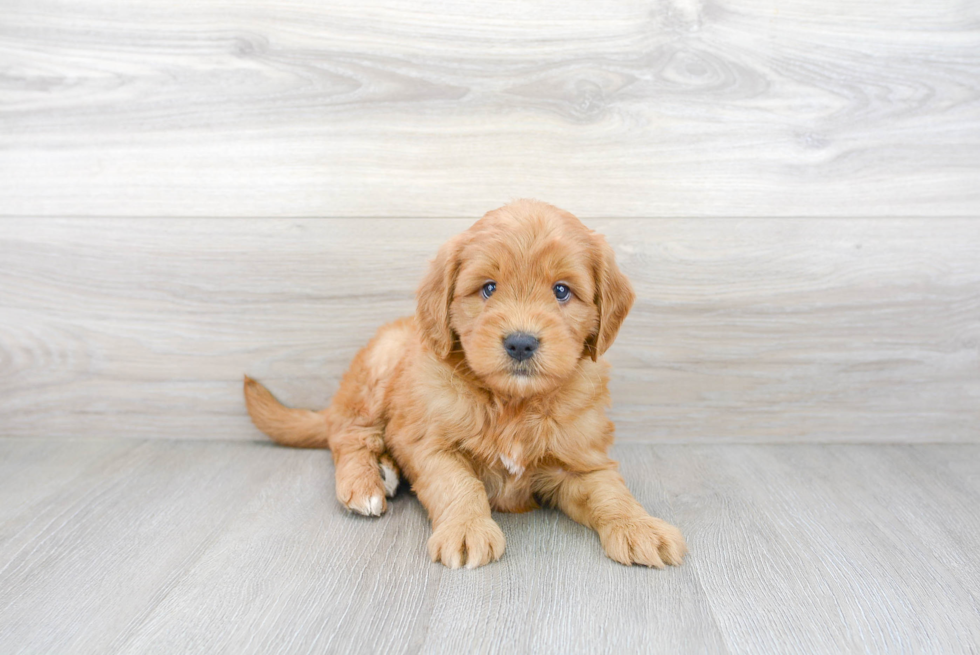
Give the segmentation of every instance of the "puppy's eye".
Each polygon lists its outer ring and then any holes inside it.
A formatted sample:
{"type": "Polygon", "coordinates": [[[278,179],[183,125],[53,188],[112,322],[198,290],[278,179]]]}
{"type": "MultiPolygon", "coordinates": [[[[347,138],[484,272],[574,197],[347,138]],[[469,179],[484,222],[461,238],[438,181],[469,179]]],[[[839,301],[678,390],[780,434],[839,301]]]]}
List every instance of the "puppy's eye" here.
{"type": "Polygon", "coordinates": [[[554,285],[553,289],[556,299],[560,302],[565,302],[569,300],[571,296],[571,290],[567,285],[560,283],[554,285]]]}
{"type": "Polygon", "coordinates": [[[481,294],[484,299],[488,299],[495,292],[496,288],[496,282],[490,281],[483,285],[481,290],[481,294]]]}

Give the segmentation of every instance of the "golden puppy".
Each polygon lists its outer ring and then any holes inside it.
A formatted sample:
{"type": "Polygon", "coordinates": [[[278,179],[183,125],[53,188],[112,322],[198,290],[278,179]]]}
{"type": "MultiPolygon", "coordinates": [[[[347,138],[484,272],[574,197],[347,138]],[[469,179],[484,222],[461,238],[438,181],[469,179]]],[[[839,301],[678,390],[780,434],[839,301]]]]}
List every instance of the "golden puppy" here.
{"type": "Polygon", "coordinates": [[[607,453],[615,432],[603,409],[609,404],[607,365],[600,357],[611,345],[636,296],[603,237],[585,228],[573,215],[541,202],[521,200],[490,213],[441,247],[418,291],[416,315],[384,326],[354,360],[329,408],[320,412],[284,408],[256,381],[245,378],[245,399],[254,424],[282,445],[331,448],[335,462],[337,497],[348,509],[370,516],[380,515],[397,486],[399,468],[428,512],[434,529],[427,546],[432,559],[453,568],[481,566],[499,558],[506,547],[503,534],[490,511],[523,512],[545,504],[558,507],[574,520],[596,530],[609,557],[621,563],[659,567],[680,564],[687,548],[678,529],[648,514],[632,496],[607,453]]]}

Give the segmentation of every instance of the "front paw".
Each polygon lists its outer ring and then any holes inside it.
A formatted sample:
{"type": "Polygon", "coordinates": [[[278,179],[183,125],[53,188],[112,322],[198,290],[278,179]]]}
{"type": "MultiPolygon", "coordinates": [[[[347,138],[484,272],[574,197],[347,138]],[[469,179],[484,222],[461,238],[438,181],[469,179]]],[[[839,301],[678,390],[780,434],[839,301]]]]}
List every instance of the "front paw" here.
{"type": "Polygon", "coordinates": [[[489,516],[461,521],[450,521],[440,524],[434,531],[428,542],[428,549],[432,561],[441,563],[450,568],[455,569],[465,564],[466,568],[472,569],[499,559],[504,551],[506,543],[503,533],[499,527],[489,516]]]}
{"type": "Polygon", "coordinates": [[[680,531],[675,527],[659,519],[648,516],[638,516],[630,519],[613,522],[599,530],[600,539],[605,551],[610,558],[625,565],[638,564],[662,569],[665,563],[671,565],[680,565],[687,550],[685,541],[680,531]]]}

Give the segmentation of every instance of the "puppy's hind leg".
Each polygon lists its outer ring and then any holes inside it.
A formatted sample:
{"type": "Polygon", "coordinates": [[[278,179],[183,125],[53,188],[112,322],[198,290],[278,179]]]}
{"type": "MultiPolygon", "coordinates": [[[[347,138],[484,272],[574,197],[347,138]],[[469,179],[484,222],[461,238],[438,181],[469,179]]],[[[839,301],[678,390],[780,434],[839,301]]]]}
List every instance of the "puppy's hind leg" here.
{"type": "Polygon", "coordinates": [[[385,451],[380,429],[351,426],[332,440],[332,451],[335,464],[336,490],[338,499],[348,510],[367,516],[380,516],[387,508],[385,497],[393,497],[398,485],[398,469],[389,455],[385,451]]]}
{"type": "Polygon", "coordinates": [[[372,372],[365,364],[362,353],[355,360],[330,408],[319,412],[285,407],[275,399],[267,389],[251,378],[245,377],[244,391],[247,407],[254,424],[280,444],[295,447],[331,449],[335,464],[337,498],[349,510],[368,516],[380,516],[386,509],[385,496],[392,497],[399,486],[399,468],[385,449],[383,438],[384,425],[378,413],[366,409],[378,402],[364,393],[376,388],[376,384],[363,384],[364,379],[372,372]]]}

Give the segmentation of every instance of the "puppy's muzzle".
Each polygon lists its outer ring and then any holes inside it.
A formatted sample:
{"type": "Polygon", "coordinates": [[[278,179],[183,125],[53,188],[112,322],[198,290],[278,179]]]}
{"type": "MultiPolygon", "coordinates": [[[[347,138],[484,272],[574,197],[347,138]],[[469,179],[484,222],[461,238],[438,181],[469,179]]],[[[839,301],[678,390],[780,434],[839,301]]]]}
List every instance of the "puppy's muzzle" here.
{"type": "Polygon", "coordinates": [[[522,332],[516,332],[510,334],[504,338],[503,343],[505,349],[509,357],[518,362],[522,362],[531,358],[539,347],[539,340],[533,335],[522,332]]]}

